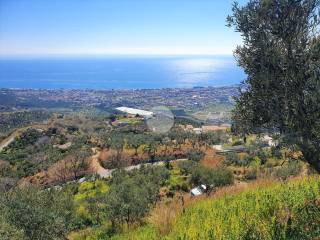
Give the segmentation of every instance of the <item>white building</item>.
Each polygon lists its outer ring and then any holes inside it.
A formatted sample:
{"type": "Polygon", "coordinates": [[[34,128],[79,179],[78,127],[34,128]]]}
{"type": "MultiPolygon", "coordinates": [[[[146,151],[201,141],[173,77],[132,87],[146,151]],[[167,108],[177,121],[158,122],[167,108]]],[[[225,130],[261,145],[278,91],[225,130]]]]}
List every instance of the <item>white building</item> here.
{"type": "Polygon", "coordinates": [[[153,112],[137,109],[133,108],[123,107],[117,107],[119,108],[115,108],[118,110],[122,112],[123,112],[134,115],[139,115],[145,117],[151,117],[155,114],[153,112]]]}

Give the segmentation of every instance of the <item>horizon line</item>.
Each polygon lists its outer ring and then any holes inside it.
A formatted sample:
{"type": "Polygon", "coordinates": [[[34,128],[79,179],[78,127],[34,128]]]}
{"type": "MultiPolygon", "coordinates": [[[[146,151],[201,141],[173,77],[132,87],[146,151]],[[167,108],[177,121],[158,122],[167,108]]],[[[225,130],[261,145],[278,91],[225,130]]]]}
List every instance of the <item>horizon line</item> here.
{"type": "Polygon", "coordinates": [[[73,58],[90,57],[168,57],[199,56],[207,57],[214,56],[233,56],[233,53],[181,53],[177,54],[175,53],[171,53],[173,54],[167,53],[164,54],[162,53],[132,54],[97,54],[94,53],[90,54],[0,54],[0,59],[13,58],[60,58],[60,57],[64,58],[75,57],[73,58]]]}

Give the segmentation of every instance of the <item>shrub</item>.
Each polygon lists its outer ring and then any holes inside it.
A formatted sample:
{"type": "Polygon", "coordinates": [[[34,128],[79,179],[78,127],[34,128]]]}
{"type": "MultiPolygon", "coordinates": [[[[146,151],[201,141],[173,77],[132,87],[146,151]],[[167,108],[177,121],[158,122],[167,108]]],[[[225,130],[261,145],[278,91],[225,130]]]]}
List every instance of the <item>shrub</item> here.
{"type": "MultiPolygon", "coordinates": [[[[38,189],[30,187],[14,190],[0,195],[0,213],[4,221],[6,226],[10,228],[10,232],[15,229],[22,230],[19,232],[25,234],[23,239],[38,240],[45,239],[49,240],[60,239],[65,239],[68,232],[71,229],[73,221],[73,203],[70,192],[66,192],[51,190],[42,191],[38,189]]],[[[3,234],[8,236],[8,233],[3,234]]],[[[19,234],[16,231],[15,234],[19,234]]]]}
{"type": "Polygon", "coordinates": [[[25,239],[25,237],[22,230],[20,230],[13,226],[9,224],[1,217],[0,218],[0,239],[3,240],[18,240],[25,239]]]}
{"type": "Polygon", "coordinates": [[[257,156],[250,158],[250,166],[254,168],[259,168],[261,165],[261,159],[257,156]]]}
{"type": "Polygon", "coordinates": [[[299,174],[301,170],[302,166],[301,166],[300,162],[296,161],[291,161],[293,162],[289,162],[288,164],[281,167],[275,172],[276,177],[281,178],[279,179],[285,180],[292,176],[295,176],[299,174]]]}
{"type": "Polygon", "coordinates": [[[210,169],[202,166],[198,166],[193,172],[191,178],[191,182],[195,185],[206,184],[204,185],[218,187],[232,184],[234,180],[233,173],[229,170],[225,168],[210,169]]]}
{"type": "Polygon", "coordinates": [[[148,167],[142,166],[141,168],[128,172],[121,170],[113,171],[110,189],[105,198],[107,207],[108,216],[113,225],[118,224],[120,225],[125,223],[128,225],[138,222],[145,216],[152,204],[154,204],[159,198],[159,193],[160,187],[164,186],[170,175],[168,170],[163,167],[148,167]]]}
{"type": "Polygon", "coordinates": [[[245,175],[245,179],[248,180],[253,180],[257,178],[257,169],[252,169],[248,171],[245,175]]]}
{"type": "Polygon", "coordinates": [[[196,150],[192,149],[193,150],[189,150],[186,154],[187,158],[192,161],[198,162],[202,160],[205,154],[201,151],[200,150],[196,150]]]}
{"type": "Polygon", "coordinates": [[[178,166],[182,174],[185,175],[191,174],[193,170],[197,165],[197,163],[193,161],[180,161],[178,164],[178,166]]]}
{"type": "Polygon", "coordinates": [[[248,163],[247,158],[241,159],[237,153],[231,152],[226,155],[226,159],[224,160],[224,164],[228,166],[232,165],[239,166],[244,166],[248,165],[248,163]]]}
{"type": "Polygon", "coordinates": [[[107,183],[103,180],[97,180],[93,182],[84,182],[79,185],[78,189],[78,193],[74,195],[74,200],[76,208],[76,225],[80,227],[83,226],[95,225],[99,225],[106,220],[106,205],[104,201],[105,196],[109,189],[107,183]]]}
{"type": "MultiPolygon", "coordinates": [[[[317,239],[320,235],[320,198],[308,201],[304,204],[298,208],[294,214],[292,214],[291,221],[290,225],[286,226],[288,227],[287,233],[288,235],[288,239],[317,239]]],[[[280,226],[279,228],[285,227],[283,225],[283,221],[278,221],[280,226]]]]}

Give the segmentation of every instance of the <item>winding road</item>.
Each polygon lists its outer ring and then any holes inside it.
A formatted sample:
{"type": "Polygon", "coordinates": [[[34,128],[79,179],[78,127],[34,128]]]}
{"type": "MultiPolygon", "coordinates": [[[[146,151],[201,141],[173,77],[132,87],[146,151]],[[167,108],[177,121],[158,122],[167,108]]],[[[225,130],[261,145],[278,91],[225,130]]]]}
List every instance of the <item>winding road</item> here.
{"type": "MultiPolygon", "coordinates": [[[[113,171],[117,169],[106,169],[101,166],[99,159],[100,151],[99,152],[96,148],[92,148],[92,150],[94,154],[91,158],[92,159],[91,163],[91,167],[94,172],[100,176],[100,177],[105,178],[111,177],[113,171]]],[[[157,166],[164,165],[165,163],[165,161],[161,161],[153,163],[140,164],[129,166],[124,168],[124,170],[129,171],[134,170],[132,169],[137,169],[141,168],[142,165],[149,166],[147,165],[157,166]]],[[[177,160],[172,160],[169,162],[174,162],[185,161],[189,159],[175,159],[177,160]]]]}

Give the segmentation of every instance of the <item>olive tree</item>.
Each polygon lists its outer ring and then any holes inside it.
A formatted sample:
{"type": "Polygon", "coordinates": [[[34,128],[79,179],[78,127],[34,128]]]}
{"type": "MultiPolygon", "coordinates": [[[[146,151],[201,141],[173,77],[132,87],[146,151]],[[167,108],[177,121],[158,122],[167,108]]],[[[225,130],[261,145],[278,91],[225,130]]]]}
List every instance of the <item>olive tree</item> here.
{"type": "Polygon", "coordinates": [[[236,48],[235,53],[236,60],[248,76],[240,88],[239,95],[236,99],[236,108],[233,114],[233,130],[244,135],[254,132],[263,132],[270,131],[280,133],[285,144],[298,146],[303,154],[304,159],[320,173],[320,58],[320,37],[319,33],[320,25],[320,0],[250,0],[244,7],[236,3],[233,6],[233,14],[227,18],[228,25],[240,33],[243,39],[243,45],[236,48]]]}

